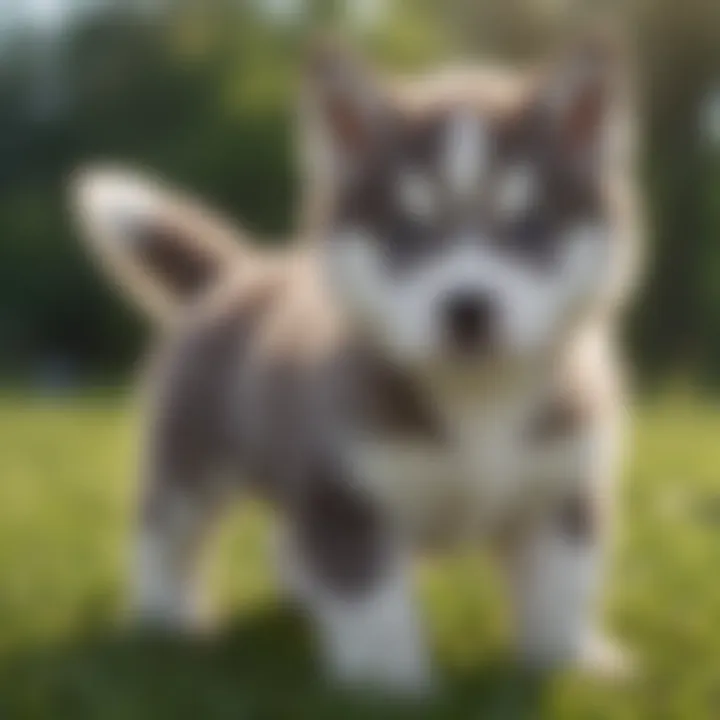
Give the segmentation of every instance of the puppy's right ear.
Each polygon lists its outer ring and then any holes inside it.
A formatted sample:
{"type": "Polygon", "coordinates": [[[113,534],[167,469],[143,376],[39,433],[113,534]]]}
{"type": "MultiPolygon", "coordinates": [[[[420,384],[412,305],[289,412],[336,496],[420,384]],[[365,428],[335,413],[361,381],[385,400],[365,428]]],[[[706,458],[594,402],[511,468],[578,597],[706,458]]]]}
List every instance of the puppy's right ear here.
{"type": "Polygon", "coordinates": [[[323,38],[315,41],[309,53],[301,109],[301,121],[303,132],[303,161],[310,178],[323,180],[330,183],[341,182],[354,171],[361,160],[380,146],[386,136],[390,119],[390,105],[386,92],[379,81],[360,59],[333,38],[323,38]]]}
{"type": "Polygon", "coordinates": [[[88,242],[94,255],[99,258],[110,276],[119,283],[144,310],[157,319],[167,319],[180,305],[197,296],[210,286],[242,256],[240,238],[226,222],[193,201],[169,189],[160,182],[131,172],[109,168],[96,168],[78,172],[71,180],[71,209],[83,236],[88,242]]]}

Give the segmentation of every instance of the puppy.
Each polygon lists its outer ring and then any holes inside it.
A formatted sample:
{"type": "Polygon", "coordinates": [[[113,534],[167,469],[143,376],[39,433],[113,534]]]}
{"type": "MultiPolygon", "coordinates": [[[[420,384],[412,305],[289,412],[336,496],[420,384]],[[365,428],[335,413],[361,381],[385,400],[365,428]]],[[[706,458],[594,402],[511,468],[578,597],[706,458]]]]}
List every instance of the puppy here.
{"type": "Polygon", "coordinates": [[[617,670],[621,662],[596,630],[596,611],[618,462],[622,404],[612,336],[634,263],[635,219],[617,61],[606,45],[590,40],[540,69],[527,72],[454,72],[391,89],[338,47],[323,46],[310,62],[304,101],[305,153],[314,221],[303,242],[276,253],[255,250],[221,218],[154,181],[107,169],[84,171],[75,184],[74,206],[93,248],[164,329],[150,372],[134,587],[135,610],[144,619],[182,627],[197,620],[200,605],[199,548],[233,491],[250,488],[275,506],[287,585],[308,611],[330,674],[345,682],[373,684],[397,691],[422,690],[431,682],[430,665],[409,586],[411,561],[417,553],[484,541],[495,550],[507,581],[518,652],[525,664],[543,667],[588,661],[617,670]]]}

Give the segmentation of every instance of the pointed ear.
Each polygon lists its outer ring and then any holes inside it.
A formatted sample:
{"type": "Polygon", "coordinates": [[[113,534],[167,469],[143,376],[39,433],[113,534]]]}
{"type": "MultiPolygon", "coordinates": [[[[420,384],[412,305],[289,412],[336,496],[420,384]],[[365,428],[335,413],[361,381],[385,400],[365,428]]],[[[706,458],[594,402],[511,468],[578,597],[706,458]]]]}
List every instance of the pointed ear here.
{"type": "Polygon", "coordinates": [[[309,54],[302,103],[302,122],[305,133],[303,140],[304,161],[311,176],[321,175],[335,182],[352,172],[362,158],[379,145],[387,129],[390,112],[389,101],[379,81],[360,59],[334,39],[323,38],[314,42],[309,54]]]}
{"type": "Polygon", "coordinates": [[[574,166],[581,168],[592,167],[597,162],[599,155],[607,149],[607,142],[613,119],[622,100],[627,77],[625,55],[617,36],[602,31],[586,35],[573,45],[559,60],[555,62],[540,83],[539,98],[540,107],[561,150],[574,166]]]}

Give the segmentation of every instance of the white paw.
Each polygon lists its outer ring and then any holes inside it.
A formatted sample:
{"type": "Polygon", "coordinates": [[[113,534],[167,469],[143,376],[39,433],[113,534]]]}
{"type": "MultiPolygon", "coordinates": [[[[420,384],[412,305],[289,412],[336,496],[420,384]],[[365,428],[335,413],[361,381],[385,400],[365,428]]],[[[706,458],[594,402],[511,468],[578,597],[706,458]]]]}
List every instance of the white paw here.
{"type": "Polygon", "coordinates": [[[397,695],[416,696],[428,695],[432,687],[431,665],[406,582],[397,574],[361,598],[342,600],[325,596],[313,607],[327,666],[333,680],[347,686],[361,686],[397,695]]]}
{"type": "Polygon", "coordinates": [[[329,670],[334,680],[345,686],[358,686],[395,694],[410,696],[422,696],[429,692],[433,683],[430,662],[414,622],[408,617],[387,618],[388,622],[377,622],[375,617],[370,622],[359,613],[356,617],[345,620],[340,628],[336,626],[331,637],[327,639],[325,650],[329,670]]]}
{"type": "Polygon", "coordinates": [[[594,636],[584,646],[579,659],[579,665],[582,670],[599,677],[614,680],[628,680],[636,677],[639,671],[637,660],[626,649],[603,636],[594,636]]]}

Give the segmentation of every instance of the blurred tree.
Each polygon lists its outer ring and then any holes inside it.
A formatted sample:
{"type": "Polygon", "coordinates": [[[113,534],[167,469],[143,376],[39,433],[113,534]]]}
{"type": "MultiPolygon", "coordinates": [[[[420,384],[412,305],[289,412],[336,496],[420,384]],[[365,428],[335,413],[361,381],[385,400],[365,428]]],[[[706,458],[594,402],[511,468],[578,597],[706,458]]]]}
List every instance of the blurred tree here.
{"type": "Polygon", "coordinates": [[[711,208],[717,206],[718,164],[701,132],[702,110],[711,91],[720,76],[720,4],[703,0],[638,0],[631,13],[641,60],[643,104],[644,173],[650,234],[650,270],[644,295],[637,307],[633,333],[638,351],[660,371],[676,367],[708,377],[710,373],[720,378],[720,310],[718,285],[720,262],[719,226],[711,208]]]}

